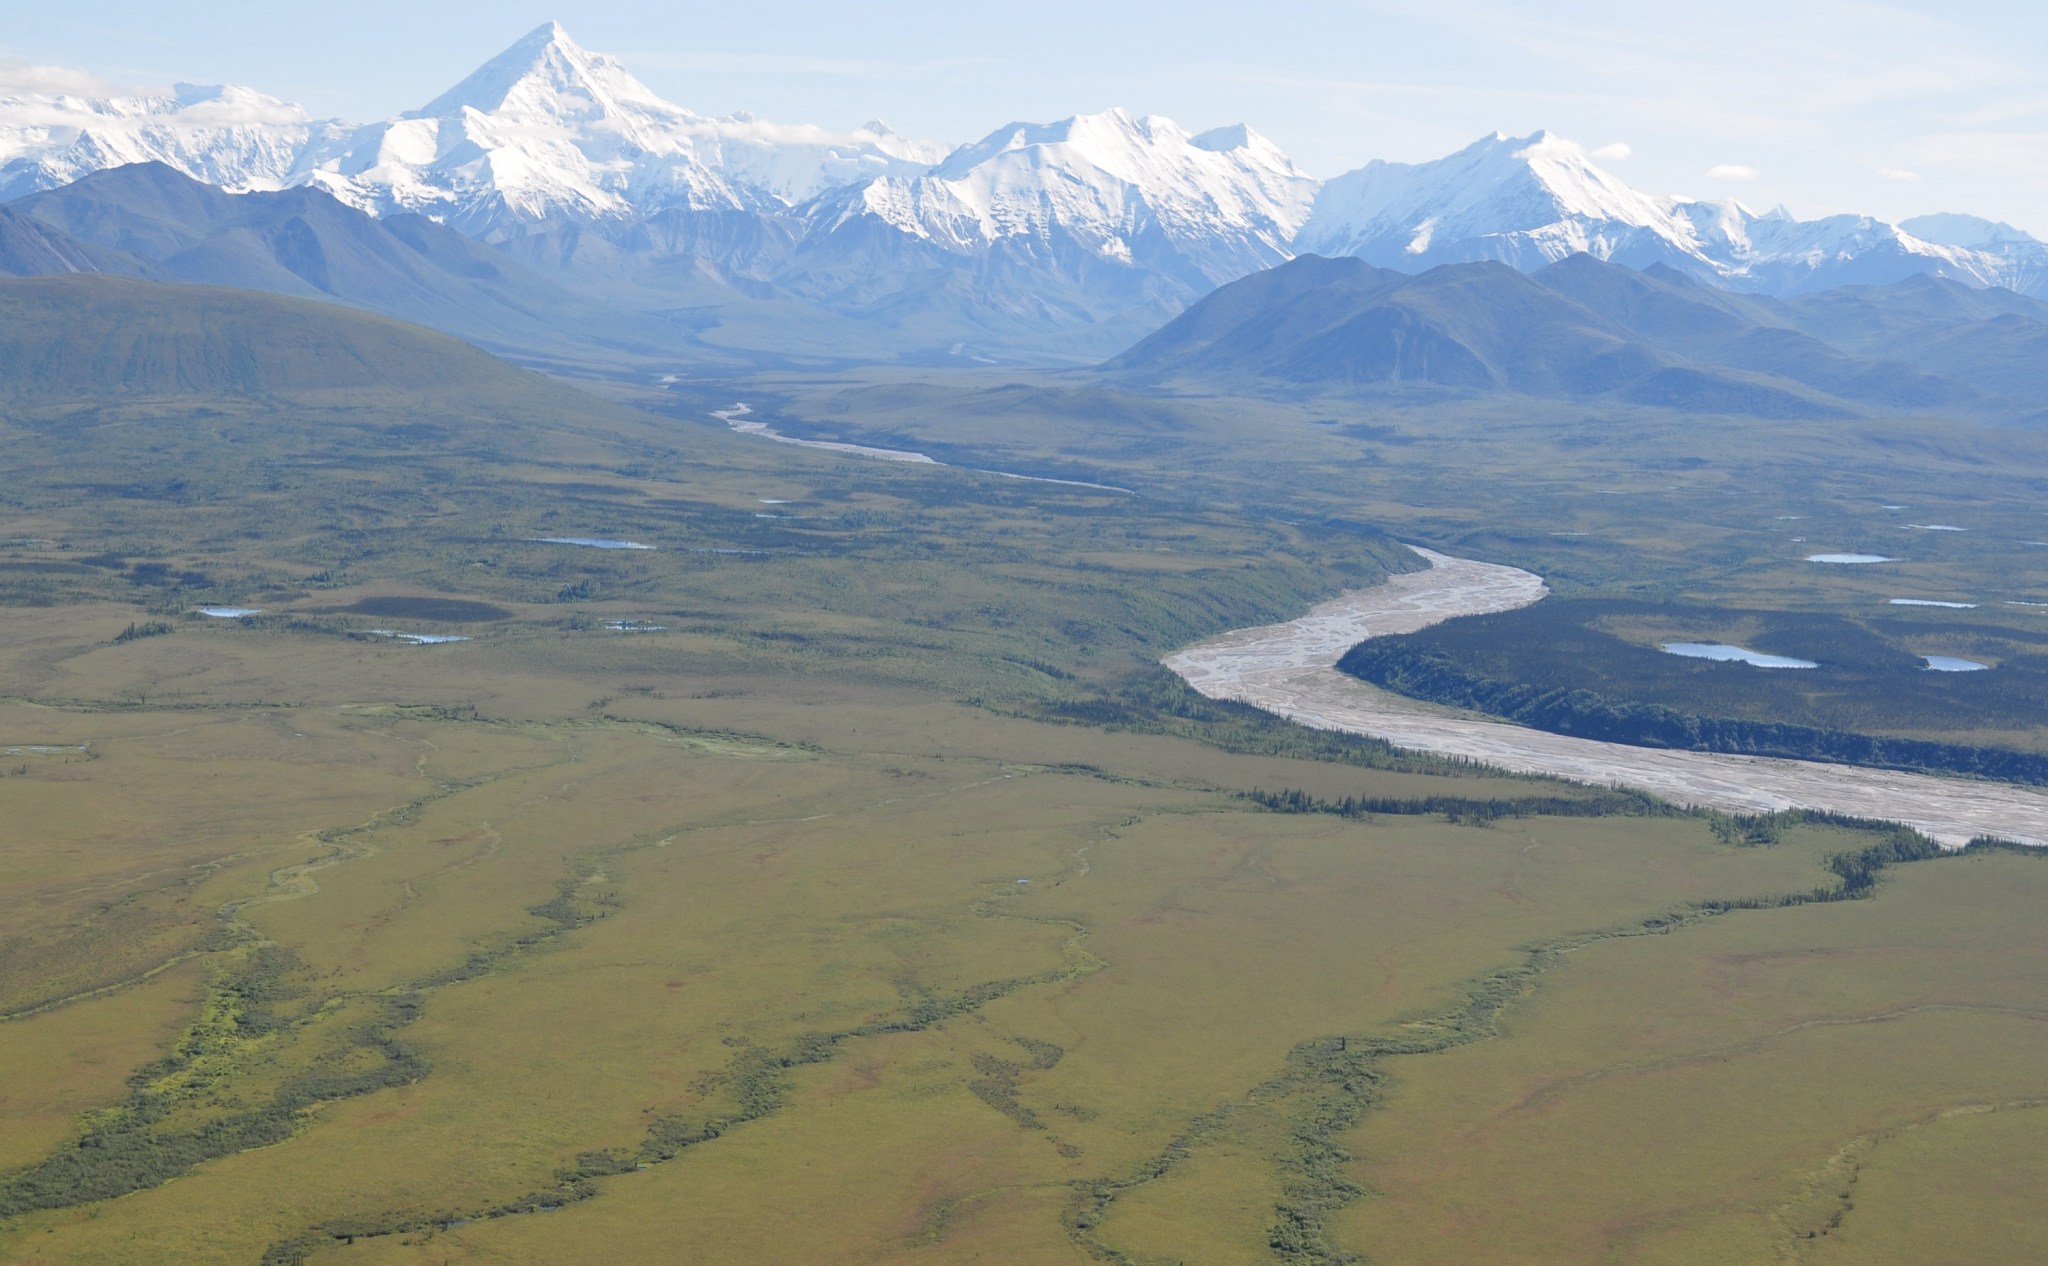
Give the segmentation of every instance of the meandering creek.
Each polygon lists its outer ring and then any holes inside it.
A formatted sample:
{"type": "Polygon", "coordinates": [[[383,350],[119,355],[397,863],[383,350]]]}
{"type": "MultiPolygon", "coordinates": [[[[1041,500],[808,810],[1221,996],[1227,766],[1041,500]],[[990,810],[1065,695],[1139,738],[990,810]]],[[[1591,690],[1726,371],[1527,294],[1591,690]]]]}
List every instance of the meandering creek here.
{"type": "Polygon", "coordinates": [[[1507,611],[1531,604],[1549,593],[1542,579],[1530,572],[1417,550],[1433,566],[1327,602],[1294,621],[1232,632],[1168,656],[1164,663],[1206,697],[1241,701],[1316,728],[1369,735],[1408,749],[1470,759],[1517,772],[1554,776],[1584,783],[1634,787],[1676,802],[1742,814],[1804,808],[1904,823],[1953,848],[1985,834],[2048,847],[2048,793],[2018,786],[1802,761],[1644,748],[1558,735],[1436,708],[1390,694],[1337,671],[1335,663],[1350,647],[1369,638],[1418,630],[1456,616],[1507,611]]]}
{"type": "MultiPolygon", "coordinates": [[[[739,402],[729,409],[712,412],[710,416],[724,423],[735,432],[784,444],[887,461],[935,465],[947,465],[921,452],[874,447],[848,443],[803,439],[783,434],[768,423],[750,418],[751,406],[739,402]]],[[[987,468],[961,467],[974,473],[1021,481],[1081,488],[1127,495],[1136,495],[1132,489],[1088,481],[1038,476],[987,468]]],[[[790,504],[784,500],[759,499],[762,504],[790,504]]]]}

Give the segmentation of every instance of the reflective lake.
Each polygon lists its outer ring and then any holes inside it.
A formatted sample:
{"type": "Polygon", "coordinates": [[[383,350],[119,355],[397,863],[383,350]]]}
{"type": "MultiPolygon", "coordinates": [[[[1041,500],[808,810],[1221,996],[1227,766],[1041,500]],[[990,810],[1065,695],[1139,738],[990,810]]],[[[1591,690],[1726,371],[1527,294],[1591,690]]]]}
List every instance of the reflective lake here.
{"type": "Polygon", "coordinates": [[[411,633],[380,629],[367,630],[373,635],[415,645],[435,645],[470,641],[471,637],[460,635],[411,633]]]}
{"type": "Polygon", "coordinates": [[[603,538],[573,537],[548,537],[544,538],[527,538],[534,543],[545,543],[614,550],[653,550],[654,546],[633,541],[603,538]]]}
{"type": "Polygon", "coordinates": [[[1729,644],[1709,643],[1675,642],[1662,644],[1661,649],[1667,653],[1687,657],[1729,662],[1743,662],[1759,668],[1790,668],[1803,669],[1819,667],[1816,662],[1789,657],[1765,654],[1729,644]]]}

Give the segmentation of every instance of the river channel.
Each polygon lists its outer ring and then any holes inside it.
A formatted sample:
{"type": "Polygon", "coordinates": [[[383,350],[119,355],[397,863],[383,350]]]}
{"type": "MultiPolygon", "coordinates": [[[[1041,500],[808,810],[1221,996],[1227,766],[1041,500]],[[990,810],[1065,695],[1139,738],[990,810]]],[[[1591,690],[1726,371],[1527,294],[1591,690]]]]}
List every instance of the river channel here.
{"type": "Polygon", "coordinates": [[[1678,803],[1742,814],[1801,808],[1900,822],[1954,848],[1985,835],[2048,847],[2048,794],[2027,787],[1813,762],[1638,747],[1553,734],[1409,701],[1337,671],[1336,662],[1349,648],[1372,637],[1415,631],[1456,616],[1512,610],[1538,601],[1549,592],[1541,577],[1525,571],[1416,549],[1432,566],[1326,602],[1294,621],[1232,632],[1168,656],[1163,663],[1206,697],[1243,702],[1309,726],[1376,737],[1406,749],[1469,759],[1514,772],[1553,776],[1593,785],[1633,787],[1678,803]]]}

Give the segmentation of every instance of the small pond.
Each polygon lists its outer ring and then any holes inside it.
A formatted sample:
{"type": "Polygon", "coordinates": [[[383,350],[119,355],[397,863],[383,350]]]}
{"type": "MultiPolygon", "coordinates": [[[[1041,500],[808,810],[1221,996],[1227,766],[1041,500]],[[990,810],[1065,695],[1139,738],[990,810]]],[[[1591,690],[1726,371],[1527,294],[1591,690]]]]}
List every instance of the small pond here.
{"type": "Polygon", "coordinates": [[[1990,666],[1980,662],[1952,656],[1931,655],[1922,657],[1928,669],[1939,672],[1970,672],[1987,670],[1990,666]]]}
{"type": "Polygon", "coordinates": [[[575,546],[611,550],[653,550],[654,546],[627,540],[603,538],[577,537],[546,537],[544,538],[527,538],[534,543],[544,543],[575,546]]]}
{"type": "Polygon", "coordinates": [[[434,645],[465,642],[473,639],[465,635],[412,633],[381,629],[367,630],[371,635],[390,639],[413,645],[434,645]]]}
{"type": "Polygon", "coordinates": [[[1807,669],[1819,667],[1816,662],[1789,657],[1765,654],[1734,645],[1714,643],[1674,642],[1661,644],[1661,649],[1667,653],[1686,657],[1728,662],[1742,662],[1761,668],[1782,668],[1807,669]]]}
{"type": "Polygon", "coordinates": [[[1854,553],[1819,553],[1806,556],[1805,561],[1826,564],[1871,564],[1895,561],[1892,557],[1872,554],[1854,553]]]}

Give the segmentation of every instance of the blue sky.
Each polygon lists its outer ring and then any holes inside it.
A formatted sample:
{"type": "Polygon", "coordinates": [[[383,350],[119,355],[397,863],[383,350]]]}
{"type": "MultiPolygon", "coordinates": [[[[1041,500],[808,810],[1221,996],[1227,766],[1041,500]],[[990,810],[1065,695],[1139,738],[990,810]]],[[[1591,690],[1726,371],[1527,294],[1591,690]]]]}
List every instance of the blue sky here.
{"type": "Polygon", "coordinates": [[[1787,204],[1802,217],[1855,209],[1893,218],[1944,208],[1992,216],[2048,237],[2048,6],[2000,0],[1731,0],[1713,5],[1607,0],[1272,0],[1268,3],[1127,4],[1047,0],[1028,6],[756,0],[741,4],[563,2],[526,8],[468,0],[352,0],[347,5],[79,0],[71,4],[9,5],[0,18],[0,90],[34,80],[28,65],[62,65],[121,84],[234,81],[299,102],[316,113],[363,121],[419,106],[544,19],[557,18],[586,46],[614,54],[665,97],[706,114],[744,109],[764,118],[848,128],[876,116],[909,133],[963,142],[1013,119],[1048,119],[1120,104],[1200,129],[1242,119],[1275,139],[1314,175],[1331,176],[1375,158],[1412,161],[1440,156],[1488,132],[1547,129],[1618,156],[1602,163],[1642,189],[1787,204]]]}

